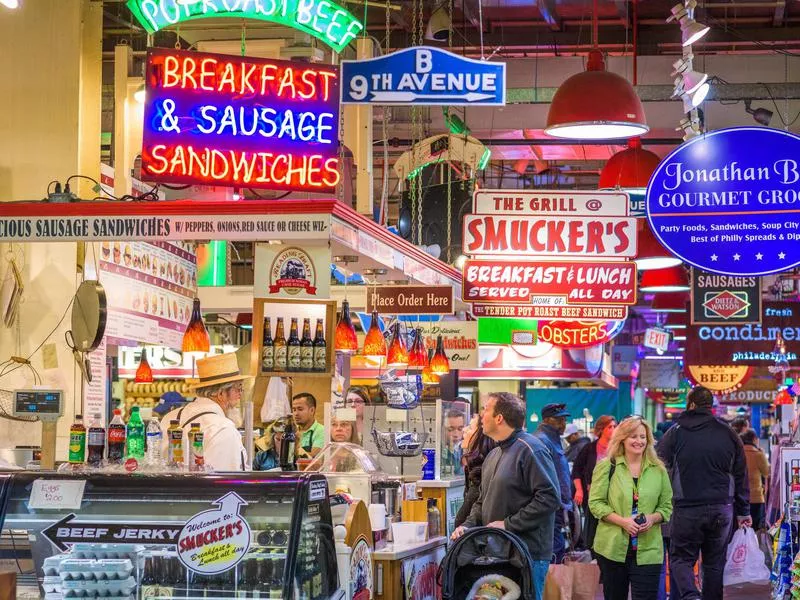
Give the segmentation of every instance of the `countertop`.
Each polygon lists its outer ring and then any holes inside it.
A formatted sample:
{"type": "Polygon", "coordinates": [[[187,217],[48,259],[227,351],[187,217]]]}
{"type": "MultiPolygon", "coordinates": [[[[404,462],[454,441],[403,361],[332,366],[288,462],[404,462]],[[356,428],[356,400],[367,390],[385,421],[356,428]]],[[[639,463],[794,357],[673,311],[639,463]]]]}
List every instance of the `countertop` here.
{"type": "Polygon", "coordinates": [[[447,538],[443,536],[432,538],[425,542],[415,543],[406,545],[398,546],[394,544],[389,544],[380,550],[374,552],[373,555],[374,560],[390,561],[404,559],[447,544],[447,538]]]}
{"type": "Polygon", "coordinates": [[[465,485],[465,481],[464,476],[458,476],[453,478],[438,480],[424,480],[420,479],[415,482],[417,487],[422,488],[453,488],[465,485]]]}

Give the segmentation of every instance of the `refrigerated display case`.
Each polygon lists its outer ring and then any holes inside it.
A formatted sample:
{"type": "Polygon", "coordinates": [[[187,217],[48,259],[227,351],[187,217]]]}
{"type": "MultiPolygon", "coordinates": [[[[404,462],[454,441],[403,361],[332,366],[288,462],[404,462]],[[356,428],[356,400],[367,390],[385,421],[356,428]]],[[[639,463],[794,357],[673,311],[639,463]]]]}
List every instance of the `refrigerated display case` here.
{"type": "Polygon", "coordinates": [[[301,473],[185,474],[144,475],[20,472],[0,475],[0,525],[4,532],[13,531],[17,552],[31,557],[32,572],[20,574],[20,585],[38,585],[44,598],[92,597],[155,598],[275,598],[301,600],[340,600],[343,596],[339,584],[327,482],[322,475],[301,473]]]}

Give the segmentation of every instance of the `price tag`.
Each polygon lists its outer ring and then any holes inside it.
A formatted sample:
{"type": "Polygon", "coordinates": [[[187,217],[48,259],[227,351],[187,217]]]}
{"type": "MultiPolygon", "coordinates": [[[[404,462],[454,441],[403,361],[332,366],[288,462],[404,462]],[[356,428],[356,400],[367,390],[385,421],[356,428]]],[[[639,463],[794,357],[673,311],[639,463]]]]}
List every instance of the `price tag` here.
{"type": "Polygon", "coordinates": [[[29,503],[29,509],[67,509],[76,510],[81,508],[85,485],[86,481],[36,479],[33,483],[29,503]]]}

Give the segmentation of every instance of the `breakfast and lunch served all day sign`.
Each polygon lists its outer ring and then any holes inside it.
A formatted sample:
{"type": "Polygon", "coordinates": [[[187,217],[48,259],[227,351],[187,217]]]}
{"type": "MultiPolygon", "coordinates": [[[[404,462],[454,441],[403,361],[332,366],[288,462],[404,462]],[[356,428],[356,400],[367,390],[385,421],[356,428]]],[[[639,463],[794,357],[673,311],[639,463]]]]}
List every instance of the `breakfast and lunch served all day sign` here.
{"type": "Polygon", "coordinates": [[[339,73],[337,68],[315,64],[185,51],[151,47],[147,55],[142,158],[143,178],[148,181],[317,192],[332,192],[338,183],[339,73]]]}
{"type": "Polygon", "coordinates": [[[463,251],[469,256],[463,268],[462,299],[473,304],[473,314],[483,317],[517,317],[576,320],[621,320],[627,318],[628,306],[636,303],[636,266],[627,260],[635,256],[637,248],[637,219],[628,216],[629,205],[627,195],[619,192],[587,192],[556,190],[481,190],[474,193],[473,214],[464,217],[463,251]]]}
{"type": "Polygon", "coordinates": [[[660,163],[650,180],[647,191],[647,212],[651,229],[666,248],[689,264],[709,272],[738,276],[758,276],[784,271],[800,265],[800,137],[785,131],[763,127],[743,127],[711,131],[679,146],[660,163]]]}

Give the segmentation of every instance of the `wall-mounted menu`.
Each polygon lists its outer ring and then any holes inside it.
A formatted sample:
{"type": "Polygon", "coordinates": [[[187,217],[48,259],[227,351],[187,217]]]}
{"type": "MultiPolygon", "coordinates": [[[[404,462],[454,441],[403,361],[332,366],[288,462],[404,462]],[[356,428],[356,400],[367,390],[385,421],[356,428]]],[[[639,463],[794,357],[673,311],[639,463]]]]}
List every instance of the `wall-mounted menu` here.
{"type": "Polygon", "coordinates": [[[106,334],[110,338],[122,341],[142,341],[180,348],[183,333],[191,315],[192,303],[197,287],[197,265],[193,244],[177,242],[101,242],[100,247],[100,259],[99,278],[106,291],[109,310],[106,334]]]}

